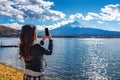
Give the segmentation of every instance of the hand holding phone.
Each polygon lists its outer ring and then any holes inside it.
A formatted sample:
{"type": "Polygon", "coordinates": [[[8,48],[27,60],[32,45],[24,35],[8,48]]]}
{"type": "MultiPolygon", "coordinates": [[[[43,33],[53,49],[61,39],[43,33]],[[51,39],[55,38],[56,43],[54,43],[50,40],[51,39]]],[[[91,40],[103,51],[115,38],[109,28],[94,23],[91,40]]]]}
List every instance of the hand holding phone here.
{"type": "Polygon", "coordinates": [[[49,36],[49,32],[48,28],[45,28],[45,35],[48,36],[49,36]]]}

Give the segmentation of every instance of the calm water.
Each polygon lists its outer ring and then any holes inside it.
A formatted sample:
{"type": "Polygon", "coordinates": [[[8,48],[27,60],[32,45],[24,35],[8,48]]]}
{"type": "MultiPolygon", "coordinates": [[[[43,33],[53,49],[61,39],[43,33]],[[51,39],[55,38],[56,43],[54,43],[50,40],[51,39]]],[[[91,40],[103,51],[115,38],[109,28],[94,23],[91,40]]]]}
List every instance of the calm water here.
{"type": "MultiPolygon", "coordinates": [[[[49,56],[45,56],[46,61],[48,66],[46,67],[45,71],[47,75],[53,77],[57,77],[61,79],[62,80],[116,80],[120,79],[120,39],[115,39],[117,38],[111,39],[105,39],[97,38],[99,39],[89,38],[54,38],[54,48],[53,55],[49,56]]],[[[19,60],[18,57],[18,48],[0,48],[0,61],[15,67],[19,69],[24,69],[24,62],[19,60]]],[[[9,44],[18,44],[18,38],[0,38],[0,42],[1,42],[6,45],[9,44]]],[[[39,41],[41,39],[38,39],[38,43],[39,41]]],[[[46,44],[47,46],[47,43],[46,44]]]]}

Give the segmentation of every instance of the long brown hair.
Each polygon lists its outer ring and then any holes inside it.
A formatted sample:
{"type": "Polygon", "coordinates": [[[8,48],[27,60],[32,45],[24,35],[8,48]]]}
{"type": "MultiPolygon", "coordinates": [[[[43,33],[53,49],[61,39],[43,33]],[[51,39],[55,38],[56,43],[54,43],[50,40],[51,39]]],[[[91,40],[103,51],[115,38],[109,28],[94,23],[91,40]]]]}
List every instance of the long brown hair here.
{"type": "Polygon", "coordinates": [[[33,25],[28,24],[23,26],[22,25],[21,35],[20,33],[20,38],[19,51],[20,59],[23,58],[25,59],[26,58],[29,56],[30,56],[30,54],[31,48],[34,43],[34,42],[36,39],[36,27],[33,25]]]}

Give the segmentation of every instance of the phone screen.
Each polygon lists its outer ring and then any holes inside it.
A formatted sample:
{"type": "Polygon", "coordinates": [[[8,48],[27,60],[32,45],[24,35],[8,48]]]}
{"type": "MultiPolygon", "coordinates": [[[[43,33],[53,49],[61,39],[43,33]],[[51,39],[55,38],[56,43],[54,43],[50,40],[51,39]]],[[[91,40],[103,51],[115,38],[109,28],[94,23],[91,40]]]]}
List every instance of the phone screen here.
{"type": "Polygon", "coordinates": [[[45,28],[45,32],[46,36],[49,36],[49,32],[48,28],[45,28]]]}

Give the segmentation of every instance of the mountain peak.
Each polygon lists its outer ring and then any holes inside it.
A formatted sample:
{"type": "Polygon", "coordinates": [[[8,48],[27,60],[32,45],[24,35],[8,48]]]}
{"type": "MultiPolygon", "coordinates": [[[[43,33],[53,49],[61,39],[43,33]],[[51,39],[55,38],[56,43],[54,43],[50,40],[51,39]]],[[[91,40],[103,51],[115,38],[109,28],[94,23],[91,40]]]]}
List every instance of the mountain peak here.
{"type": "Polygon", "coordinates": [[[82,27],[80,28],[84,27],[80,22],[76,21],[73,22],[68,25],[71,27],[82,27]]]}

